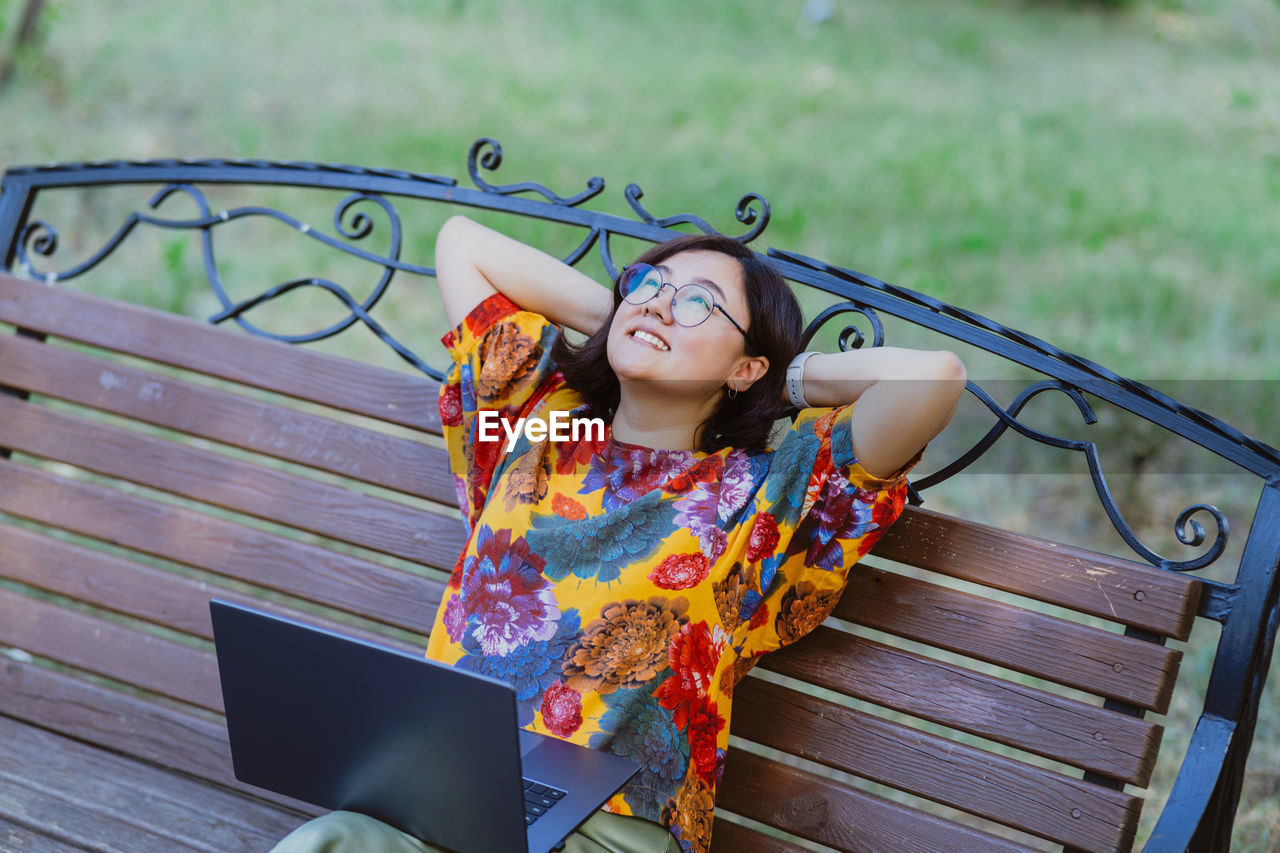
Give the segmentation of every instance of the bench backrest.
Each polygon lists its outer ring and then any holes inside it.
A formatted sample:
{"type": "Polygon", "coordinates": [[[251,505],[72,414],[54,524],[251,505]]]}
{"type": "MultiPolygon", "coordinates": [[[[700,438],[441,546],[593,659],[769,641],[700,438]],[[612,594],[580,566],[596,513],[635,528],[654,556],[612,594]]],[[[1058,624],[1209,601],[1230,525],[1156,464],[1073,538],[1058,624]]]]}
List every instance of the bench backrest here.
{"type": "MultiPolygon", "coordinates": [[[[21,331],[0,341],[0,435],[0,513],[6,556],[0,576],[0,644],[22,650],[0,667],[0,711],[232,785],[218,714],[221,710],[207,616],[207,598],[250,599],[407,648],[419,648],[464,538],[439,432],[434,380],[254,337],[153,310],[0,275],[0,321],[21,331]]],[[[1129,849],[1143,802],[1135,793],[1150,780],[1163,729],[1143,715],[1168,711],[1181,655],[1163,640],[1187,640],[1198,613],[1224,623],[1224,642],[1246,636],[1247,666],[1231,648],[1214,676],[1242,709],[1198,743],[1222,767],[1237,723],[1247,724],[1248,691],[1260,689],[1272,638],[1260,632],[1276,589],[1242,570],[1234,584],[1216,583],[911,507],[855,573],[833,619],[796,647],[772,656],[738,687],[716,848],[797,850],[792,837],[843,850],[1038,850],[1044,838],[1081,851],[1129,849]],[[1261,602],[1236,597],[1262,583],[1261,602]]],[[[538,216],[595,228],[577,257],[614,231],[657,240],[674,221],[631,222],[577,209],[581,199],[539,202],[427,182],[415,192],[538,216]]],[[[778,256],[791,279],[840,292],[855,276],[791,256],[778,256]]],[[[0,198],[0,225],[27,221],[38,172],[22,173],[24,200],[16,214],[12,186],[0,198]]],[[[1275,569],[1275,535],[1251,537],[1248,558],[1275,569]]],[[[1196,413],[1178,431],[1222,433],[1221,425],[1196,413]]],[[[877,281],[846,310],[862,311],[887,291],[877,281]]],[[[1155,836],[1185,838],[1194,830],[1168,818],[1155,836]]],[[[221,165],[218,179],[245,179],[255,168],[221,165]]],[[[1254,468],[1275,451],[1249,440],[1254,468]]],[[[969,339],[992,333],[978,318],[967,318],[969,339]]],[[[1208,801],[1218,777],[1203,790],[1186,781],[1185,793],[1208,801]]],[[[403,176],[366,174],[366,190],[403,176]]],[[[917,322],[918,297],[898,309],[917,322]]],[[[1003,423],[1017,420],[1013,405],[996,414],[1003,423]]],[[[176,164],[152,176],[177,181],[176,164]]],[[[1277,518],[1266,491],[1260,513],[1277,518]]],[[[950,323],[960,312],[925,311],[950,323]]]]}

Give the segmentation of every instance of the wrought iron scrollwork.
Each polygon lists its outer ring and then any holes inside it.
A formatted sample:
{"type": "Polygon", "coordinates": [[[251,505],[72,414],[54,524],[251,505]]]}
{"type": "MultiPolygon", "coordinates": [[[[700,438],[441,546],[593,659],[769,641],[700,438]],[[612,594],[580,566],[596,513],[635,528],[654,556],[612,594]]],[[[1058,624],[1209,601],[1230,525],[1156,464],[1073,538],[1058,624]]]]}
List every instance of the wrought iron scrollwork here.
{"type": "MultiPolygon", "coordinates": [[[[603,178],[596,176],[588,179],[586,189],[572,196],[561,196],[542,184],[534,182],[523,182],[501,185],[492,184],[481,177],[481,171],[494,172],[501,166],[503,154],[501,144],[489,137],[482,137],[473,144],[468,154],[468,172],[474,184],[485,192],[504,195],[532,192],[555,204],[575,207],[603,192],[605,185],[603,178]]],[[[754,228],[732,238],[747,244],[764,232],[771,216],[771,208],[767,200],[758,193],[748,193],[739,200],[735,212],[736,221],[754,228]]],[[[641,221],[666,229],[681,224],[691,224],[708,234],[721,234],[702,218],[692,214],[682,214],[660,218],[650,213],[640,202],[643,192],[637,184],[633,183],[625,187],[624,196],[641,221]]],[[[581,258],[599,236],[599,230],[595,229],[581,247],[570,256],[576,260],[581,258]]]]}
{"type": "Polygon", "coordinates": [[[612,249],[607,234],[599,242],[600,258],[605,271],[612,281],[617,282],[619,275],[619,269],[612,255],[612,249]]]}
{"type": "Polygon", "coordinates": [[[588,179],[586,189],[575,195],[566,197],[558,195],[542,184],[531,182],[525,182],[503,185],[490,184],[480,176],[480,169],[491,172],[496,171],[502,164],[502,149],[500,143],[490,137],[482,137],[473,143],[468,155],[468,171],[474,184],[483,191],[496,194],[505,195],[527,192],[536,192],[552,203],[574,207],[598,195],[606,188],[603,178],[596,176],[588,179]]]}
{"type": "MultiPolygon", "coordinates": [[[[210,317],[210,322],[215,324],[231,319],[246,326],[240,315],[258,306],[300,287],[315,287],[331,294],[341,302],[351,314],[350,319],[341,322],[342,328],[348,327],[358,320],[410,365],[438,380],[443,380],[443,372],[425,363],[414,353],[389,334],[368,312],[376,298],[371,298],[362,303],[356,300],[341,286],[327,279],[311,278],[291,281],[277,286],[253,298],[234,305],[210,317]]],[[[293,342],[310,338],[303,336],[285,336],[273,335],[255,329],[256,334],[293,342]]],[[[328,333],[335,334],[339,329],[328,333]]]]}
{"type": "Polygon", "coordinates": [[[43,220],[33,220],[24,227],[19,234],[16,245],[17,269],[24,275],[43,280],[49,284],[73,278],[91,269],[114,250],[137,224],[139,215],[134,214],[98,252],[82,263],[63,271],[41,270],[32,261],[32,254],[50,258],[57,251],[60,238],[56,228],[43,220]]]}
{"type": "MultiPolygon", "coordinates": [[[[730,235],[733,239],[746,244],[757,238],[766,229],[771,217],[771,207],[766,199],[758,193],[749,193],[740,198],[734,215],[741,224],[754,226],[742,235],[730,235]],[[760,207],[760,212],[756,211],[756,202],[760,207]]],[[[632,209],[643,222],[663,228],[668,228],[682,224],[691,224],[707,234],[721,234],[703,219],[693,214],[679,214],[662,218],[655,217],[639,202],[643,195],[642,189],[635,183],[631,183],[625,188],[624,195],[632,209]]]]}
{"type": "MultiPolygon", "coordinates": [[[[381,299],[396,271],[400,269],[428,275],[435,274],[430,268],[400,261],[402,230],[399,214],[391,203],[383,197],[366,193],[353,193],[340,202],[333,216],[334,230],[348,240],[364,240],[374,231],[374,222],[365,212],[359,211],[346,223],[346,218],[356,205],[365,202],[378,205],[388,217],[390,246],[386,255],[377,255],[339,241],[277,211],[264,208],[245,208],[229,213],[229,219],[237,218],[237,214],[266,216],[285,222],[302,233],[340,251],[382,267],[380,278],[366,298],[358,303],[341,286],[331,282],[320,284],[320,279],[299,279],[274,287],[248,300],[233,302],[229,297],[213,258],[212,227],[202,227],[207,275],[223,309],[211,319],[212,323],[231,318],[249,332],[291,343],[302,343],[325,339],[342,331],[362,318],[354,312],[326,328],[304,334],[286,335],[271,333],[249,322],[242,315],[250,309],[304,285],[315,284],[336,296],[346,305],[357,304],[367,313],[381,299]]],[[[207,204],[201,199],[202,209],[207,204]]]]}
{"type": "Polygon", "coordinates": [[[350,193],[337,205],[333,217],[333,230],[344,239],[337,239],[279,210],[257,206],[241,207],[214,212],[202,190],[189,184],[169,184],[156,193],[147,204],[154,211],[176,194],[185,194],[195,203],[199,216],[192,218],[167,218],[135,210],[102,246],[80,263],[60,271],[42,270],[32,262],[32,254],[50,258],[58,248],[58,231],[43,221],[32,221],[22,231],[16,248],[19,267],[24,273],[51,283],[73,279],[93,269],[118,248],[138,225],[200,233],[205,271],[210,287],[223,308],[209,319],[216,324],[231,319],[247,331],[260,336],[292,343],[311,342],[331,337],[360,321],[410,365],[438,379],[443,377],[442,372],[426,364],[376,322],[369,313],[381,298],[398,270],[431,276],[436,272],[430,267],[401,261],[402,223],[395,206],[382,195],[365,192],[350,193]],[[381,267],[381,274],[368,296],[359,301],[337,282],[313,277],[287,281],[246,300],[232,301],[217,265],[213,231],[223,224],[251,217],[262,217],[278,221],[293,230],[338,251],[381,267]],[[301,287],[315,287],[336,297],[348,314],[325,328],[300,334],[279,334],[264,329],[244,317],[251,310],[301,287]],[[356,207],[362,204],[377,205],[386,216],[389,233],[389,250],[381,255],[350,244],[367,238],[375,231],[375,219],[356,207]]]}
{"type": "MultiPolygon", "coordinates": [[[[56,252],[59,244],[59,235],[55,228],[42,221],[34,221],[25,228],[19,238],[19,262],[24,272],[32,274],[31,266],[27,256],[27,245],[30,244],[31,250],[42,256],[50,256],[56,252]]],[[[42,277],[51,282],[57,279],[56,273],[46,273],[42,277]]]]}
{"type": "MultiPolygon", "coordinates": [[[[928,295],[796,253],[770,248],[768,255],[783,262],[828,276],[834,281],[879,292],[893,298],[899,306],[923,309],[933,315],[962,323],[989,336],[980,346],[1001,356],[1025,363],[1024,356],[1031,353],[1054,361],[1053,373],[1062,368],[1069,368],[1123,390],[1125,394],[1161,409],[1160,417],[1144,415],[1147,419],[1173,429],[1169,421],[1180,419],[1203,428],[1215,437],[1223,439],[1223,445],[1239,447],[1250,457],[1250,464],[1261,470],[1275,471],[1280,464],[1280,451],[1206,413],[1184,404],[1148,386],[1124,377],[1097,363],[971,311],[951,305],[928,295]]],[[[1198,444],[1209,446],[1202,438],[1195,438],[1198,444]]],[[[940,323],[928,322],[929,327],[940,328],[940,323]]],[[[954,331],[944,330],[946,334],[958,337],[954,331]]],[[[900,316],[907,316],[894,310],[900,316]]]]}
{"type": "Polygon", "coordinates": [[[132,213],[121,227],[95,252],[83,262],[61,271],[40,270],[31,260],[32,252],[48,258],[57,250],[58,231],[46,222],[34,220],[22,229],[16,248],[19,269],[25,274],[48,281],[66,281],[91,270],[114,251],[139,223],[172,230],[201,230],[207,233],[221,224],[253,216],[272,218],[309,237],[346,254],[392,269],[434,276],[434,268],[401,261],[398,256],[399,218],[391,204],[379,195],[359,193],[343,201],[335,215],[336,228],[348,239],[362,239],[372,232],[372,223],[364,213],[358,214],[350,228],[342,225],[341,218],[354,202],[369,200],[380,204],[392,219],[396,235],[394,249],[390,255],[378,255],[347,244],[319,231],[287,214],[266,207],[243,207],[212,212],[202,192],[190,184],[171,184],[162,189],[149,201],[148,206],[155,209],[176,192],[187,193],[197,202],[201,216],[189,219],[167,219],[139,212],[132,213]]]}
{"type": "Polygon", "coordinates": [[[1075,403],[1085,425],[1097,423],[1097,416],[1080,390],[1055,378],[1034,383],[1022,390],[1006,410],[972,380],[967,383],[967,390],[983,403],[998,420],[973,446],[947,465],[931,474],[913,482],[914,490],[919,493],[946,480],[967,468],[985,454],[1005,432],[1011,429],[1029,439],[1052,447],[1080,452],[1085,456],[1094,488],[1110,521],[1124,541],[1138,554],[1153,565],[1172,571],[1193,571],[1209,565],[1223,553],[1229,536],[1229,521],[1221,510],[1209,504],[1195,504],[1183,510],[1174,524],[1175,534],[1181,543],[1193,547],[1201,546],[1206,540],[1205,528],[1191,516],[1199,512],[1206,512],[1213,518],[1216,528],[1215,542],[1205,552],[1189,560],[1177,561],[1161,556],[1143,543],[1124,517],[1112,493],[1103,470],[1096,443],[1062,438],[1036,430],[1019,421],[1017,416],[1031,399],[1046,391],[1058,391],[1068,396],[1075,403]]]}
{"type": "MultiPolygon", "coordinates": [[[[851,302],[847,302],[825,308],[808,325],[802,334],[802,347],[807,347],[820,328],[833,317],[845,313],[858,313],[865,317],[872,329],[872,347],[884,346],[885,332],[883,324],[876,312],[866,306],[851,302]]],[[[838,344],[840,351],[862,348],[867,338],[857,326],[849,325],[842,330],[838,337],[838,344]]]]}
{"type": "Polygon", "coordinates": [[[597,227],[592,229],[579,245],[562,258],[563,262],[571,266],[575,265],[581,260],[597,241],[603,232],[600,228],[597,227]]]}

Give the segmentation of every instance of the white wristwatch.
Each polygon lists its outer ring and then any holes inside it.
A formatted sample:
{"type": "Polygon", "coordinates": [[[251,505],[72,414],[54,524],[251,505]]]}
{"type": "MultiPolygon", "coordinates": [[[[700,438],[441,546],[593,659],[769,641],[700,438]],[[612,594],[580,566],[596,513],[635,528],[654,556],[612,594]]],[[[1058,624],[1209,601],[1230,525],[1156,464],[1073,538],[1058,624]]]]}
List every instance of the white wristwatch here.
{"type": "Polygon", "coordinates": [[[785,383],[786,393],[792,405],[799,409],[809,408],[810,406],[803,395],[803,371],[805,362],[812,356],[820,354],[816,351],[804,351],[793,358],[786,371],[785,383]]]}

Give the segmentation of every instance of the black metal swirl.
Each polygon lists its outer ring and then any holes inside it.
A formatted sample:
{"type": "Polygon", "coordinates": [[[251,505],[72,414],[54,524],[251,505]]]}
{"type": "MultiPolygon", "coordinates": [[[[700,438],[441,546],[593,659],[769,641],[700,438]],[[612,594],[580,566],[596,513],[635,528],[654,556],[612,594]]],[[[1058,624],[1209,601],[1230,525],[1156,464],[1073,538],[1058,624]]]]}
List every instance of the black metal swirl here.
{"type": "Polygon", "coordinates": [[[1218,507],[1207,504],[1194,504],[1184,509],[1175,521],[1175,534],[1181,543],[1194,547],[1201,545],[1205,540],[1205,528],[1190,516],[1198,512],[1207,512],[1213,516],[1218,532],[1214,547],[1219,550],[1225,546],[1229,532],[1229,521],[1218,507]]]}
{"type": "MultiPolygon", "coordinates": [[[[383,296],[397,269],[416,265],[401,265],[399,258],[402,242],[402,228],[399,215],[394,206],[382,195],[357,192],[349,195],[336,207],[333,219],[335,230],[351,241],[363,239],[373,232],[374,220],[362,211],[357,212],[348,225],[344,219],[358,203],[373,203],[382,208],[390,224],[390,245],[386,256],[379,256],[348,246],[325,235],[312,232],[309,226],[270,209],[246,209],[246,215],[264,215],[287,221],[303,233],[328,245],[374,262],[382,267],[382,274],[368,296],[357,305],[367,314],[383,296]]],[[[211,227],[203,228],[207,277],[223,308],[210,322],[232,319],[245,330],[258,335],[290,343],[305,343],[325,339],[345,330],[362,318],[361,314],[354,311],[327,327],[310,333],[287,335],[270,332],[253,324],[241,316],[249,308],[292,291],[301,283],[312,283],[332,292],[348,306],[355,301],[346,290],[322,279],[301,279],[271,288],[256,297],[233,304],[229,297],[214,262],[211,227]]],[[[397,343],[392,347],[404,357],[403,347],[397,343]]],[[[434,274],[429,268],[419,267],[415,271],[434,274]]],[[[416,356],[410,363],[417,365],[416,356]]]]}
{"type": "Polygon", "coordinates": [[[922,491],[939,484],[964,470],[983,456],[1008,429],[1012,428],[1016,431],[1033,439],[1057,447],[1066,447],[1062,439],[1054,439],[1021,424],[1016,418],[1027,402],[1035,396],[1047,390],[1057,390],[1068,395],[1076,404],[1086,424],[1094,424],[1098,419],[1080,391],[1057,380],[1046,380],[1031,384],[1022,390],[1007,409],[1002,408],[978,385],[971,380],[966,383],[966,389],[997,415],[997,421],[971,448],[944,467],[925,477],[913,481],[916,489],[922,491]]]}
{"type": "MultiPolygon", "coordinates": [[[[872,329],[872,347],[883,346],[885,339],[884,327],[876,312],[865,306],[852,302],[846,302],[826,308],[809,323],[802,335],[802,347],[808,347],[818,330],[831,318],[841,313],[859,313],[868,320],[872,329]]],[[[861,330],[851,324],[843,329],[838,338],[838,345],[841,352],[862,347],[866,340],[861,330]]]]}
{"type": "MultiPolygon", "coordinates": [[[[333,295],[340,300],[354,318],[343,325],[344,329],[358,320],[410,365],[438,380],[443,380],[444,373],[422,361],[419,357],[393,337],[369,313],[370,300],[361,303],[341,286],[327,279],[311,278],[295,280],[278,285],[253,298],[237,304],[210,317],[209,322],[216,324],[232,319],[245,324],[241,315],[284,294],[301,287],[317,287],[333,295]]],[[[255,334],[293,343],[315,339],[310,336],[291,336],[273,335],[259,331],[255,334]]]]}
{"type": "Polygon", "coordinates": [[[59,238],[57,228],[43,221],[33,221],[23,228],[17,241],[16,252],[19,270],[24,274],[52,283],[73,278],[92,268],[114,249],[137,223],[132,216],[97,254],[85,262],[69,269],[60,271],[40,269],[32,260],[31,252],[44,257],[50,257],[58,250],[59,238]]]}
{"type": "MultiPolygon", "coordinates": [[[[735,210],[735,215],[738,221],[747,225],[756,223],[755,227],[740,235],[725,235],[744,244],[749,243],[760,235],[766,229],[771,217],[771,206],[763,196],[757,193],[749,193],[741,198],[735,210]],[[760,202],[761,211],[758,215],[752,201],[760,202]]],[[[702,218],[692,214],[681,214],[660,218],[654,216],[639,202],[644,194],[642,189],[634,182],[625,187],[624,195],[632,209],[641,220],[649,224],[664,228],[669,228],[682,224],[692,224],[704,233],[722,235],[723,233],[712,227],[702,218]]]]}
{"type": "Polygon", "coordinates": [[[18,254],[21,267],[24,273],[34,274],[28,259],[27,246],[37,254],[47,257],[55,253],[58,247],[59,237],[57,230],[52,226],[42,221],[33,221],[24,228],[19,238],[18,245],[18,254]]]}
{"type": "MultiPolygon", "coordinates": [[[[365,238],[373,231],[374,225],[373,219],[362,211],[356,213],[349,227],[344,224],[344,217],[350,209],[360,202],[374,200],[381,201],[398,226],[398,216],[385,200],[378,197],[360,193],[349,195],[336,209],[333,220],[335,230],[349,240],[360,240],[365,238]]],[[[394,256],[398,257],[399,239],[393,241],[395,247],[394,256]]]]}
{"type": "Polygon", "coordinates": [[[967,389],[997,416],[997,421],[980,440],[955,460],[932,474],[914,481],[913,486],[917,494],[948,479],[968,467],[987,452],[1009,428],[1034,441],[1057,448],[1081,452],[1086,458],[1094,488],[1111,522],[1126,544],[1151,564],[1164,569],[1183,572],[1201,569],[1218,559],[1225,549],[1229,534],[1229,521],[1218,508],[1207,504],[1197,504],[1183,510],[1174,525],[1178,541],[1193,547],[1203,544],[1206,538],[1203,526],[1189,517],[1197,512],[1208,512],[1214,519],[1217,530],[1214,544],[1203,554],[1186,561],[1174,561],[1158,554],[1143,543],[1123,516],[1107,482],[1096,443],[1052,436],[1027,426],[1017,419],[1017,415],[1032,398],[1046,391],[1053,390],[1066,394],[1076,405],[1086,426],[1098,422],[1095,414],[1080,390],[1058,379],[1038,381],[1023,389],[1006,410],[973,381],[967,381],[967,389]]]}
{"type": "Polygon", "coordinates": [[[602,264],[607,274],[612,281],[616,283],[621,272],[613,258],[612,248],[609,239],[610,234],[606,232],[604,239],[599,241],[600,255],[602,264]]]}
{"type": "Polygon", "coordinates": [[[586,254],[596,242],[604,231],[598,227],[594,227],[579,245],[565,256],[562,260],[565,264],[572,266],[576,265],[586,254]]]}
{"type": "Polygon", "coordinates": [[[500,143],[490,137],[482,137],[473,143],[468,155],[468,171],[474,184],[483,191],[496,194],[505,195],[527,192],[536,192],[555,204],[574,207],[598,195],[606,188],[603,178],[596,176],[587,180],[587,188],[578,194],[566,197],[558,195],[542,184],[531,182],[525,182],[503,185],[490,184],[480,177],[480,168],[492,172],[498,169],[502,162],[502,149],[500,143]]]}

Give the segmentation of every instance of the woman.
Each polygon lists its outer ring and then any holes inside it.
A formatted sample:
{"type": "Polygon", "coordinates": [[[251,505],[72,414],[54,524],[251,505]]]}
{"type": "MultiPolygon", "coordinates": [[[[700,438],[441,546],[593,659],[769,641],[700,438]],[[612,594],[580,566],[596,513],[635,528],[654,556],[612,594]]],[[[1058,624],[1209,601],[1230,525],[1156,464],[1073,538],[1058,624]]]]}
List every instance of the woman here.
{"type": "MultiPolygon", "coordinates": [[[[733,686],[761,655],[793,641],[821,623],[840,595],[849,569],[902,511],[906,470],[951,417],[966,380],[963,366],[953,353],[881,348],[837,354],[797,354],[803,318],[795,299],[777,271],[733,239],[692,235],[653,247],[623,272],[612,294],[558,260],[462,217],[451,218],[440,231],[435,259],[446,315],[457,328],[444,338],[455,362],[441,393],[440,408],[470,539],[453,572],[430,639],[427,656],[512,682],[516,686],[522,726],[628,757],[642,765],[638,774],[568,841],[568,851],[706,851],[727,742],[733,686]],[[608,423],[603,435],[556,441],[527,432],[517,440],[479,440],[481,419],[544,419],[563,411],[608,423]],[[766,446],[776,419],[794,407],[802,411],[773,451],[766,446]],[[579,347],[566,342],[559,326],[588,335],[579,347]]],[[[302,827],[278,849],[342,849],[334,839],[348,838],[352,849],[423,850],[425,845],[369,819],[340,813],[302,827]]]]}

